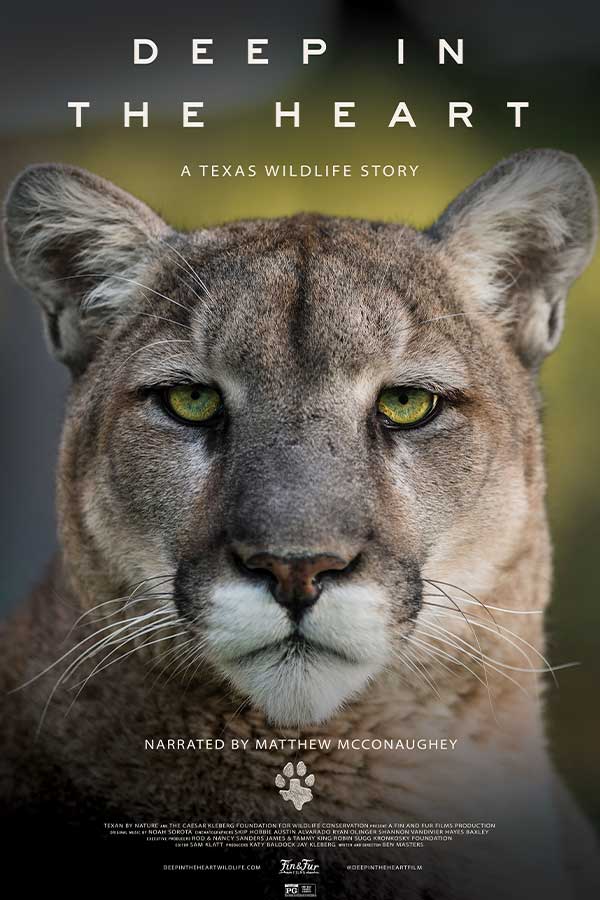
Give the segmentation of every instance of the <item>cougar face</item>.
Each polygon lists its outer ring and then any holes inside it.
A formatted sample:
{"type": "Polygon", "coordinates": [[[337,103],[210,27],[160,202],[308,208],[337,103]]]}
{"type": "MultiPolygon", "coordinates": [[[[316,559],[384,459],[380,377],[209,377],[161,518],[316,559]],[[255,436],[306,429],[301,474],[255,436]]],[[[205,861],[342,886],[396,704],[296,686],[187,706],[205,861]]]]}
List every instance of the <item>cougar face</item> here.
{"type": "Polygon", "coordinates": [[[101,571],[115,591],[136,582],[157,583],[204,662],[280,725],[322,722],[386,669],[394,671],[405,635],[417,627],[428,579],[450,579],[458,569],[481,586],[511,561],[525,537],[531,503],[544,492],[534,371],[558,338],[566,289],[588,261],[594,238],[594,204],[588,175],[571,156],[541,150],[504,162],[460,197],[427,233],[401,226],[307,215],[272,221],[245,222],[185,235],[172,231],[144,205],[86,172],[53,166],[30,169],[14,185],[7,207],[7,248],[15,273],[41,300],[55,352],[74,372],[60,463],[59,495],[64,554],[77,584],[101,571]]]}

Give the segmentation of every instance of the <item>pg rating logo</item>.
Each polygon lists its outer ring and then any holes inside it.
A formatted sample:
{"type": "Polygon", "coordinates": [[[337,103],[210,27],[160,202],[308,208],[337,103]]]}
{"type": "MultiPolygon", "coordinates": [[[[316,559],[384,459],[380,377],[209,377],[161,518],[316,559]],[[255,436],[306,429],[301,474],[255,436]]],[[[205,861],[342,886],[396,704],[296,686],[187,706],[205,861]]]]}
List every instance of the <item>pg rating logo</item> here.
{"type": "Polygon", "coordinates": [[[306,883],[302,884],[298,883],[299,884],[285,884],[284,897],[295,897],[299,898],[304,897],[316,897],[316,885],[311,883],[306,883]]]}

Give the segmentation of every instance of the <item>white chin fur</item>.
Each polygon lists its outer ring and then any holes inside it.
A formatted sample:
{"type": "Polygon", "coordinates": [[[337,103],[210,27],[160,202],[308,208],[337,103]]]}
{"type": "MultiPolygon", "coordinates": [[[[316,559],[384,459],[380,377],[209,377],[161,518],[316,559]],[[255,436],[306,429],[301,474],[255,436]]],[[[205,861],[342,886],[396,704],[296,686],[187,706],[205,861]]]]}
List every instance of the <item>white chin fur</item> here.
{"type": "Polygon", "coordinates": [[[346,662],[326,654],[317,654],[308,656],[304,653],[294,653],[282,663],[283,650],[268,650],[256,657],[228,665],[226,671],[228,677],[238,690],[250,697],[255,706],[261,709],[273,724],[282,727],[303,726],[321,723],[333,716],[340,707],[363,689],[374,673],[372,665],[346,662]]]}
{"type": "Polygon", "coordinates": [[[356,696],[383,667],[388,658],[383,595],[374,584],[327,588],[315,606],[303,619],[301,630],[304,637],[312,643],[336,652],[295,649],[286,650],[284,646],[268,647],[283,641],[292,633],[292,626],[286,612],[275,603],[268,590],[259,586],[231,582],[219,585],[214,591],[206,628],[207,650],[220,671],[234,687],[265,713],[272,724],[280,726],[298,726],[321,723],[330,718],[346,702],[356,696]]]}

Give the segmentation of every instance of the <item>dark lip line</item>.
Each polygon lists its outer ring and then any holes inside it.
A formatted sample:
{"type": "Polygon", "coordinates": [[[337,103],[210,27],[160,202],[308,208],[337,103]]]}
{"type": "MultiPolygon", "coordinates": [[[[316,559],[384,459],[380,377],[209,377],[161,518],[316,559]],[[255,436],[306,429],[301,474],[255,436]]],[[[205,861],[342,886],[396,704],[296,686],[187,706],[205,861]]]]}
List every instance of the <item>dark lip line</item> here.
{"type": "Polygon", "coordinates": [[[250,660],[269,650],[283,649],[287,649],[291,646],[296,646],[307,651],[316,651],[319,653],[332,656],[346,663],[354,664],[358,664],[358,660],[351,658],[331,647],[311,641],[296,632],[282,640],[266,644],[249,652],[235,658],[235,662],[250,660]]]}

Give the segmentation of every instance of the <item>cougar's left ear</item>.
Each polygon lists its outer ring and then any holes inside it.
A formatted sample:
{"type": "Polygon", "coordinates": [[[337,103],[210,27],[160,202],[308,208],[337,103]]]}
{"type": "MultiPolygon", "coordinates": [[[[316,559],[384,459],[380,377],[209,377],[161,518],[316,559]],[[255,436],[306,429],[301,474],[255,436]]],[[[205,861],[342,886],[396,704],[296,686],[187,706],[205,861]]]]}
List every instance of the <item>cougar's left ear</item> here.
{"type": "Polygon", "coordinates": [[[144,281],[144,274],[152,258],[156,257],[161,237],[170,232],[162,219],[142,203],[109,182],[83,170],[66,166],[49,164],[27,168],[15,181],[7,197],[5,209],[5,230],[7,259],[18,281],[33,292],[44,311],[48,336],[56,356],[76,373],[83,370],[94,352],[101,334],[123,312],[136,289],[135,282],[144,281]]]}
{"type": "Polygon", "coordinates": [[[566,296],[571,284],[589,263],[595,246],[597,227],[597,202],[595,190],[589,174],[575,157],[556,150],[532,150],[516,154],[497,165],[462,193],[445,211],[429,231],[430,236],[440,242],[467,281],[476,300],[503,323],[515,350],[525,364],[534,368],[555,347],[561,334],[566,296]]]}

